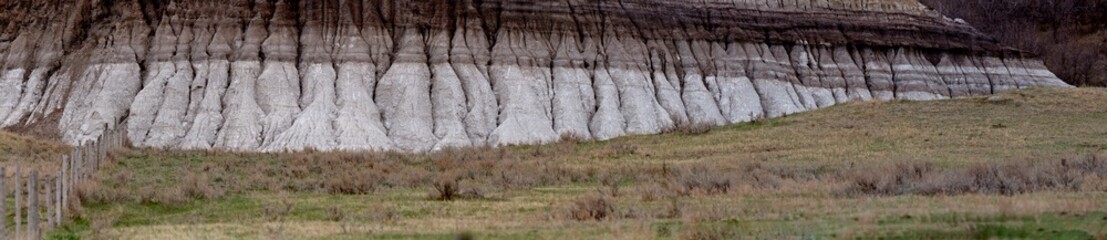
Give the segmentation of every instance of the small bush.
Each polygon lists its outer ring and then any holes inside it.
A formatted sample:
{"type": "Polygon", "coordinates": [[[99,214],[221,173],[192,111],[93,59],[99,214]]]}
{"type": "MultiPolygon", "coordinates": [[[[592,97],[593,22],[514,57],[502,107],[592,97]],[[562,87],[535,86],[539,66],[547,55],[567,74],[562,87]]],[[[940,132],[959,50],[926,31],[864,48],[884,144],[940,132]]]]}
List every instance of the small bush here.
{"type": "Polygon", "coordinates": [[[598,221],[604,220],[612,217],[615,212],[615,204],[614,200],[601,194],[589,194],[575,200],[569,209],[568,213],[570,218],[579,221],[589,221],[593,220],[598,221]]]}
{"type": "Polygon", "coordinates": [[[369,208],[369,212],[368,214],[369,220],[377,222],[392,222],[399,219],[401,216],[400,214],[394,206],[375,206],[369,208]]]}
{"type": "Polygon", "coordinates": [[[377,183],[384,182],[383,178],[374,173],[372,169],[349,169],[327,177],[323,184],[328,193],[354,195],[363,194],[367,194],[375,192],[377,188],[377,183]]]}
{"type": "Polygon", "coordinates": [[[441,201],[451,201],[461,197],[461,190],[459,182],[459,177],[453,173],[444,173],[436,178],[432,185],[432,191],[430,195],[430,199],[441,201]]]}
{"type": "Polygon", "coordinates": [[[80,203],[106,203],[122,201],[129,198],[128,194],[115,188],[104,187],[99,181],[80,181],[75,186],[75,188],[77,199],[80,203]]]}
{"type": "Polygon", "coordinates": [[[181,188],[180,189],[186,197],[194,199],[214,199],[223,198],[224,192],[213,186],[205,174],[197,174],[188,172],[181,184],[181,188]]]}
{"type": "Polygon", "coordinates": [[[613,197],[619,197],[621,193],[621,177],[615,174],[605,173],[598,176],[598,180],[600,185],[600,192],[613,197]]]}
{"type": "Polygon", "coordinates": [[[336,222],[340,222],[346,220],[347,216],[346,214],[346,210],[336,206],[332,206],[327,208],[327,215],[326,219],[329,221],[336,222]]]}
{"type": "Polygon", "coordinates": [[[696,166],[681,172],[677,179],[679,185],[677,190],[679,194],[683,196],[696,195],[704,195],[723,194],[728,193],[732,186],[732,182],[730,178],[726,176],[721,172],[711,170],[705,166],[696,166]]]}
{"type": "Polygon", "coordinates": [[[293,202],[286,197],[280,197],[277,201],[266,204],[262,210],[262,215],[270,222],[274,222],[283,221],[292,211],[294,206],[293,202]]]}
{"type": "Polygon", "coordinates": [[[674,191],[668,187],[668,184],[657,182],[652,182],[637,186],[636,190],[640,197],[641,201],[649,202],[656,201],[664,199],[675,196],[675,191],[674,191]]]}
{"type": "Polygon", "coordinates": [[[669,201],[664,211],[660,213],[658,217],[663,218],[678,218],[682,216],[685,211],[684,203],[680,201],[680,197],[676,196],[671,196],[667,198],[669,201]]]}
{"type": "Polygon", "coordinates": [[[679,239],[686,240],[718,240],[739,239],[743,236],[732,227],[719,224],[710,224],[688,223],[686,221],[679,239]]]}

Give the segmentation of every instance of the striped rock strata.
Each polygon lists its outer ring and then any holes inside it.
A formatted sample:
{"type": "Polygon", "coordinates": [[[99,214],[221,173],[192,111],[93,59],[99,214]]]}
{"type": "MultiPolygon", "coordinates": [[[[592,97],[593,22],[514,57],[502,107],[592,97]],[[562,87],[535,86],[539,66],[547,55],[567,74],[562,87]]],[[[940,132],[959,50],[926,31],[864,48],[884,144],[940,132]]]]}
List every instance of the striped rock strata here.
{"type": "Polygon", "coordinates": [[[89,141],[111,128],[126,128],[135,145],[181,149],[223,149],[247,151],[328,150],[391,150],[422,151],[453,147],[551,142],[567,134],[602,140],[625,135],[658,133],[680,122],[720,125],[781,116],[851,101],[878,100],[929,100],[980,95],[1027,87],[1068,87],[1037,60],[1001,45],[960,21],[947,19],[912,0],[831,1],[827,0],[708,0],[695,2],[671,0],[317,0],[122,0],[110,1],[82,0],[32,1],[0,0],[0,125],[18,131],[56,128],[56,136],[74,145],[89,141]]]}

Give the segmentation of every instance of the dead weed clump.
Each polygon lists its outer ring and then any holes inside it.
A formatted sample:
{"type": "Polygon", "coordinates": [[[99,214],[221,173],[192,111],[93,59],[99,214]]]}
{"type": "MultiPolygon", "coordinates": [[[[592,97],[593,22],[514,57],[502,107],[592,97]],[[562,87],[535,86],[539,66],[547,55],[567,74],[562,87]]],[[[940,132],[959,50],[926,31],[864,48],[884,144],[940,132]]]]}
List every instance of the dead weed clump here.
{"type": "Polygon", "coordinates": [[[448,173],[439,176],[432,184],[432,191],[429,199],[441,201],[450,201],[459,198],[461,194],[461,191],[458,177],[456,174],[448,173]]]}
{"type": "Polygon", "coordinates": [[[189,200],[180,186],[176,186],[167,188],[158,188],[151,186],[145,186],[139,189],[138,195],[136,200],[141,203],[151,204],[174,205],[185,203],[189,200]]]}
{"type": "Polygon", "coordinates": [[[473,180],[464,178],[456,172],[446,172],[439,175],[431,185],[431,191],[428,198],[432,200],[443,201],[450,201],[462,199],[489,199],[490,188],[484,187],[473,180]]]}
{"type": "Polygon", "coordinates": [[[568,209],[568,217],[577,221],[600,221],[608,219],[615,215],[615,200],[602,194],[595,193],[591,193],[576,199],[568,209]]]}
{"type": "Polygon", "coordinates": [[[337,222],[347,219],[347,217],[346,210],[340,207],[335,206],[331,206],[326,208],[326,218],[328,221],[337,222]]]}
{"type": "Polygon", "coordinates": [[[193,199],[218,199],[223,197],[225,193],[223,190],[212,185],[212,181],[208,179],[207,174],[187,172],[181,183],[180,188],[181,192],[187,197],[193,199]]]}
{"type": "Polygon", "coordinates": [[[372,221],[390,223],[400,219],[402,216],[396,207],[392,205],[374,205],[369,208],[367,215],[368,219],[372,221]]]}

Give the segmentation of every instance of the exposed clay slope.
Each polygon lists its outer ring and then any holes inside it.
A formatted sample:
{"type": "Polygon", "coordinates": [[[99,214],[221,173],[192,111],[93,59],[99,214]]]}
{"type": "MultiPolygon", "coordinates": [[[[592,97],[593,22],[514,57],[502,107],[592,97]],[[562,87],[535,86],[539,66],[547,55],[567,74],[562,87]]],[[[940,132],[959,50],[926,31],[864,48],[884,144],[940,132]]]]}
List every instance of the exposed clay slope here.
{"type": "Polygon", "coordinates": [[[1067,86],[1035,60],[1001,46],[967,25],[944,18],[911,0],[861,1],[738,1],[600,0],[532,1],[514,0],[398,1],[269,1],[265,0],[177,1],[59,1],[55,3],[5,1],[0,34],[0,120],[3,126],[56,126],[65,142],[81,143],[98,137],[106,128],[125,127],[135,145],[187,149],[215,148],[253,151],[395,149],[420,151],[449,147],[547,142],[568,134],[603,140],[623,135],[657,133],[683,121],[718,125],[784,115],[856,100],[925,100],[995,93],[1010,89],[1040,86],[1067,86]]]}

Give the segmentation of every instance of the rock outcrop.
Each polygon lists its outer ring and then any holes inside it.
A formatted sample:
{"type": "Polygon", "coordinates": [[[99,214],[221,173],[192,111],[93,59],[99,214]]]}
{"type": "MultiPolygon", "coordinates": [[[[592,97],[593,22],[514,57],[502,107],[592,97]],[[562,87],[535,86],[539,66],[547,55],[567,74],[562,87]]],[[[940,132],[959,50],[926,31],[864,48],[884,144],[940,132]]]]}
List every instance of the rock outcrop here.
{"type": "Polygon", "coordinates": [[[782,116],[850,101],[907,99],[926,100],[989,94],[1017,88],[1067,86],[1035,59],[1001,45],[962,22],[945,18],[912,0],[701,0],[313,0],[72,0],[44,1],[0,0],[0,125],[11,128],[56,128],[60,138],[74,145],[89,141],[111,128],[126,128],[134,145],[183,149],[224,149],[250,151],[323,150],[394,150],[421,151],[452,147],[550,142],[569,134],[594,139],[661,132],[679,122],[721,125],[782,116]]]}

